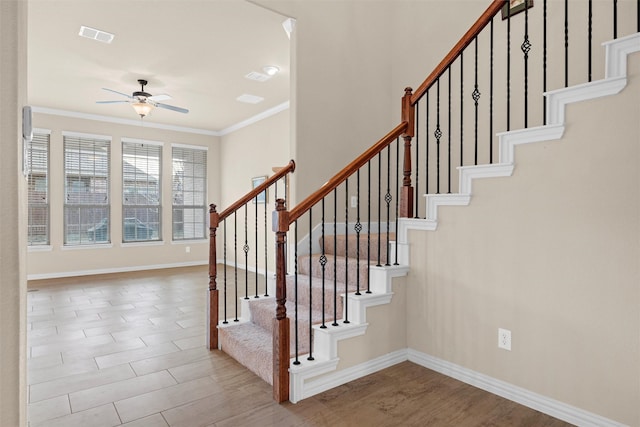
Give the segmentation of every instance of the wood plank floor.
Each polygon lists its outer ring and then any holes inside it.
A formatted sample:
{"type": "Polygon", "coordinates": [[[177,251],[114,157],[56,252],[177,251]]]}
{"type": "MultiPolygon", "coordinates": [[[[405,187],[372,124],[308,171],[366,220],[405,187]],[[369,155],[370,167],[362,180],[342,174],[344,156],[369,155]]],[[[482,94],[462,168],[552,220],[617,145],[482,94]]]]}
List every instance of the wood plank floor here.
{"type": "MultiPolygon", "coordinates": [[[[278,405],[271,400],[271,387],[220,351],[208,351],[205,347],[205,299],[208,280],[206,266],[177,269],[29,282],[28,307],[28,344],[29,426],[91,427],[112,426],[381,426],[564,426],[568,424],[411,363],[405,362],[298,403],[278,405]]],[[[238,281],[244,287],[244,273],[238,281]]]]}

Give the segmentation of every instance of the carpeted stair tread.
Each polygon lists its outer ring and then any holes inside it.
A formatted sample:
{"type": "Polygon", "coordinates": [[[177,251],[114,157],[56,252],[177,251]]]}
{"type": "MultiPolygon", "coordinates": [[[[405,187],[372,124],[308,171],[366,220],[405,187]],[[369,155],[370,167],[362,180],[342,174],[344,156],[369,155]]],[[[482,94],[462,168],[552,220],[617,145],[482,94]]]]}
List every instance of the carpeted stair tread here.
{"type": "MultiPolygon", "coordinates": [[[[316,310],[322,310],[322,281],[321,277],[314,277],[299,273],[297,278],[298,292],[298,303],[300,307],[309,306],[309,296],[311,295],[312,308],[316,310]],[[311,281],[311,294],[309,291],[309,285],[311,281]]],[[[324,291],[325,299],[325,306],[332,314],[333,310],[334,288],[333,277],[329,278],[325,276],[325,287],[324,291]]],[[[287,301],[295,301],[295,276],[291,275],[286,278],[287,292],[287,301]]],[[[337,310],[341,317],[343,300],[340,296],[345,293],[345,284],[340,281],[336,284],[338,297],[337,300],[337,310]]],[[[348,288],[348,292],[355,292],[357,288],[354,281],[348,288]]],[[[366,283],[363,288],[362,284],[360,289],[366,289],[366,283]]]]}
{"type": "Polygon", "coordinates": [[[221,349],[240,363],[249,369],[269,384],[272,384],[272,372],[273,368],[272,351],[272,337],[270,332],[259,326],[253,323],[249,322],[223,328],[219,328],[219,337],[221,349]]]}
{"type": "MultiPolygon", "coordinates": [[[[269,333],[272,333],[276,304],[275,300],[263,300],[250,302],[252,322],[264,329],[269,333]]],[[[309,324],[309,319],[310,311],[308,306],[298,305],[298,331],[299,353],[302,354],[309,351],[309,335],[310,331],[309,324]]],[[[291,344],[293,347],[295,340],[295,303],[288,301],[286,304],[287,316],[290,320],[290,330],[291,344]]],[[[322,311],[318,310],[311,310],[312,324],[321,324],[322,320],[322,311]]],[[[325,314],[325,323],[330,324],[334,322],[333,313],[331,309],[331,314],[325,314]]],[[[342,318],[342,311],[338,311],[338,319],[342,318]]],[[[292,347],[291,351],[293,356],[294,349],[292,347]]]]}
{"type": "MultiPolygon", "coordinates": [[[[367,235],[367,233],[361,233],[359,237],[356,233],[345,235],[328,235],[324,236],[325,247],[325,254],[337,255],[342,257],[346,256],[356,259],[367,259],[367,247],[369,240],[371,245],[369,252],[369,257],[376,265],[378,258],[378,240],[380,240],[380,264],[386,264],[388,251],[387,240],[387,233],[380,234],[374,233],[367,235]],[[359,257],[357,241],[360,240],[359,251],[359,257]]],[[[393,242],[396,238],[395,233],[389,233],[388,241],[393,242]]],[[[322,248],[322,240],[320,237],[319,242],[322,248]]]]}
{"type": "MultiPolygon", "coordinates": [[[[358,261],[354,258],[346,258],[343,256],[336,256],[329,254],[324,254],[327,261],[324,268],[325,284],[332,288],[334,279],[334,271],[337,282],[345,283],[345,277],[348,283],[353,283],[354,289],[357,279],[359,279],[360,287],[366,287],[368,279],[368,266],[376,263],[362,259],[358,261]]],[[[322,277],[321,253],[310,255],[299,256],[298,268],[299,274],[311,276],[318,278],[322,277]]],[[[343,284],[342,289],[345,289],[343,284]]]]}
{"type": "MultiPolygon", "coordinates": [[[[295,344],[296,326],[295,318],[296,280],[298,309],[297,314],[298,356],[309,352],[312,329],[309,323],[310,314],[313,324],[321,324],[324,310],[325,314],[325,322],[328,326],[334,322],[334,308],[340,323],[343,315],[343,299],[341,295],[350,292],[356,292],[358,277],[361,291],[366,291],[368,280],[368,267],[376,265],[378,256],[377,244],[380,238],[380,264],[386,263],[387,253],[386,234],[360,234],[360,260],[356,259],[357,251],[357,234],[345,236],[324,236],[325,247],[324,288],[319,254],[300,256],[297,263],[298,273],[297,277],[290,275],[286,277],[287,296],[286,309],[289,320],[291,344],[290,353],[293,358],[296,352],[295,344]],[[371,243],[370,257],[372,261],[367,260],[366,248],[369,238],[371,243]],[[343,282],[349,283],[348,288],[343,282]],[[322,303],[324,293],[324,308],[322,303]]],[[[268,383],[272,385],[272,332],[277,302],[272,298],[250,299],[248,304],[251,321],[219,328],[219,340],[221,349],[268,383]]],[[[389,240],[395,240],[395,235],[390,232],[389,240]]]]}

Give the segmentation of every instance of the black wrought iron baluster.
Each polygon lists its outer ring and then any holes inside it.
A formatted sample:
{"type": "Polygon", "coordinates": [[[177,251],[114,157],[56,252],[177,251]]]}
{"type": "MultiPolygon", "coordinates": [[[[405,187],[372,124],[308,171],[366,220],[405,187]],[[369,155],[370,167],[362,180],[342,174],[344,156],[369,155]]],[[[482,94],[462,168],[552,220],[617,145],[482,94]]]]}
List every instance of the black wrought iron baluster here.
{"type": "Polygon", "coordinates": [[[489,104],[489,164],[493,163],[493,142],[494,138],[493,129],[493,106],[494,84],[494,19],[492,18],[490,22],[490,64],[489,99],[490,97],[489,104]]]}
{"type": "Polygon", "coordinates": [[[637,16],[636,21],[637,19],[637,32],[640,32],[640,0],[637,0],[636,3],[636,7],[637,13],[636,11],[637,16]]]}
{"type": "Polygon", "coordinates": [[[506,113],[506,130],[509,131],[510,129],[510,85],[511,65],[510,61],[511,29],[511,21],[510,23],[511,15],[511,8],[507,6],[507,60],[506,97],[507,104],[506,113]]]}
{"type": "Polygon", "coordinates": [[[420,130],[419,121],[419,101],[415,106],[415,160],[416,169],[415,176],[415,187],[414,185],[415,195],[414,210],[416,219],[418,218],[419,204],[419,128],[420,130]]]}
{"type": "MultiPolygon", "coordinates": [[[[543,93],[545,93],[547,88],[547,5],[547,0],[544,0],[543,3],[543,93]]],[[[547,121],[546,113],[547,109],[546,97],[543,96],[543,124],[546,125],[547,121]]]]}
{"type": "MultiPolygon", "coordinates": [[[[266,196],[265,194],[264,213],[264,262],[264,290],[265,288],[264,296],[268,298],[268,267],[267,269],[268,263],[268,240],[267,236],[269,236],[268,232],[267,223],[268,225],[267,219],[267,215],[268,205],[266,200],[266,196]]],[[[297,239],[295,243],[297,244],[297,239]]]]}
{"type": "MultiPolygon", "coordinates": [[[[425,94],[426,103],[425,121],[425,150],[426,154],[425,163],[425,194],[429,194],[429,157],[430,159],[429,153],[430,149],[429,142],[430,135],[429,137],[429,89],[425,94]]],[[[416,218],[420,217],[416,208],[416,218]]]]}
{"type": "Polygon", "coordinates": [[[313,353],[313,339],[312,328],[313,320],[312,316],[313,298],[312,286],[313,282],[313,274],[312,269],[313,265],[312,261],[313,259],[312,255],[313,237],[312,208],[310,208],[308,212],[309,216],[309,242],[308,246],[309,254],[309,285],[308,289],[309,305],[309,326],[308,324],[309,332],[309,347],[310,351],[307,360],[312,361],[314,360],[313,353]]]}
{"type": "Polygon", "coordinates": [[[333,241],[334,245],[333,254],[333,264],[334,268],[333,275],[333,309],[334,313],[332,326],[338,326],[337,321],[337,257],[338,259],[337,250],[337,205],[338,201],[337,196],[337,188],[334,188],[334,216],[333,231],[334,235],[333,241]]]}
{"type": "Polygon", "coordinates": [[[480,98],[480,93],[478,89],[478,40],[476,35],[474,43],[474,89],[472,93],[472,98],[474,101],[474,113],[475,117],[474,126],[474,165],[478,165],[478,102],[480,98]]]}
{"type": "Polygon", "coordinates": [[[459,166],[463,166],[463,141],[464,129],[463,125],[464,109],[464,80],[463,82],[464,69],[463,52],[460,53],[460,161],[459,166]]]}
{"type": "Polygon", "coordinates": [[[366,293],[371,293],[370,286],[370,277],[371,255],[371,160],[369,160],[367,164],[368,166],[368,179],[367,192],[368,190],[367,198],[368,202],[367,203],[367,225],[368,223],[367,232],[367,289],[366,293]]]}
{"type": "Polygon", "coordinates": [[[528,28],[528,23],[529,7],[526,0],[525,1],[525,17],[524,36],[524,40],[521,46],[521,49],[524,54],[524,128],[528,128],[528,64],[529,52],[531,49],[531,44],[529,39],[528,28]]]}
{"type": "Polygon", "coordinates": [[[440,139],[442,135],[442,132],[440,128],[440,77],[437,80],[437,117],[436,130],[434,131],[434,135],[436,139],[437,151],[437,157],[436,180],[436,194],[440,194],[440,139]]]}
{"type": "Polygon", "coordinates": [[[223,324],[228,324],[227,307],[228,298],[227,295],[227,223],[226,218],[223,222],[223,234],[224,238],[223,249],[223,263],[224,271],[223,275],[224,285],[223,290],[224,296],[223,311],[224,315],[224,319],[223,324]]]}
{"type": "Polygon", "coordinates": [[[248,239],[248,222],[247,224],[248,219],[247,204],[244,204],[244,230],[245,240],[244,244],[243,249],[245,256],[245,293],[244,300],[249,299],[248,294],[248,254],[249,250],[248,239]]]}
{"type": "MultiPolygon", "coordinates": [[[[259,298],[258,291],[259,293],[259,285],[258,262],[258,210],[257,195],[255,201],[255,216],[254,220],[255,228],[255,251],[254,249],[255,255],[255,293],[254,298],[259,298]]],[[[266,264],[265,266],[265,276],[266,274],[266,264]]],[[[266,198],[265,200],[265,207],[266,205],[266,198]]],[[[266,234],[265,237],[266,239],[266,234]]]]}
{"type": "Polygon", "coordinates": [[[568,74],[569,52],[568,48],[569,40],[568,17],[568,0],[565,0],[564,5],[564,29],[565,59],[565,87],[568,87],[568,74]]]}
{"type": "Polygon", "coordinates": [[[234,321],[237,322],[239,321],[238,314],[238,302],[239,298],[238,291],[238,276],[237,253],[237,211],[234,211],[234,269],[235,291],[235,299],[234,297],[235,305],[235,317],[234,321]]]}
{"type": "Polygon", "coordinates": [[[391,165],[390,161],[391,153],[390,149],[392,148],[388,144],[387,149],[387,190],[385,195],[386,211],[386,232],[385,263],[386,267],[390,265],[389,260],[389,252],[390,238],[389,234],[390,230],[390,204],[392,200],[391,192],[390,187],[390,177],[391,165]]]}
{"type": "Polygon", "coordinates": [[[448,155],[447,160],[448,158],[448,178],[447,191],[450,195],[451,191],[451,133],[452,135],[451,128],[451,94],[452,96],[451,89],[451,68],[449,65],[448,70],[448,115],[447,119],[448,123],[448,133],[447,137],[448,141],[447,147],[448,155]]]}
{"type": "Polygon", "coordinates": [[[348,177],[345,181],[345,243],[345,295],[344,300],[345,314],[345,318],[343,323],[350,323],[348,319],[348,291],[349,293],[348,284],[349,283],[348,276],[349,244],[348,246],[349,238],[349,224],[348,217],[349,204],[348,177]]]}
{"type": "Polygon", "coordinates": [[[399,176],[399,157],[400,153],[399,148],[400,147],[399,136],[396,140],[396,187],[395,210],[395,250],[394,252],[395,256],[395,260],[394,265],[398,265],[398,234],[399,200],[399,189],[400,185],[399,176]]]}
{"type": "MultiPolygon", "coordinates": [[[[358,169],[356,175],[357,188],[356,195],[357,202],[356,211],[357,218],[356,223],[354,227],[356,234],[356,265],[359,267],[360,263],[360,234],[362,230],[362,225],[360,221],[360,169],[358,169]]],[[[356,295],[361,295],[360,290],[360,269],[361,268],[356,268],[356,295]]]]}
{"type": "Polygon", "coordinates": [[[589,0],[588,3],[588,82],[592,82],[592,43],[593,21],[593,17],[592,0],[589,0]]]}
{"type": "Polygon", "coordinates": [[[278,182],[277,180],[274,184],[274,200],[277,200],[278,198],[278,182]]]}
{"type": "MultiPolygon", "coordinates": [[[[325,199],[323,196],[322,203],[321,236],[321,255],[319,259],[319,262],[321,266],[321,277],[322,281],[321,283],[322,295],[321,299],[322,303],[322,323],[321,328],[326,328],[325,319],[325,272],[327,260],[325,249],[325,199]]],[[[311,305],[310,308],[311,311],[311,305]]]]}
{"type": "Polygon", "coordinates": [[[382,200],[381,193],[381,155],[379,152],[377,156],[378,160],[378,184],[377,199],[378,203],[377,208],[377,254],[377,262],[376,266],[381,267],[381,198],[382,200]]]}
{"type": "Polygon", "coordinates": [[[293,363],[295,365],[300,365],[299,356],[299,333],[298,329],[299,325],[298,318],[298,249],[297,245],[298,241],[298,224],[297,219],[294,223],[294,291],[294,323],[295,359],[293,363]]]}
{"type": "Polygon", "coordinates": [[[613,39],[617,39],[617,23],[618,25],[617,19],[618,17],[617,0],[613,0],[613,39]]]}

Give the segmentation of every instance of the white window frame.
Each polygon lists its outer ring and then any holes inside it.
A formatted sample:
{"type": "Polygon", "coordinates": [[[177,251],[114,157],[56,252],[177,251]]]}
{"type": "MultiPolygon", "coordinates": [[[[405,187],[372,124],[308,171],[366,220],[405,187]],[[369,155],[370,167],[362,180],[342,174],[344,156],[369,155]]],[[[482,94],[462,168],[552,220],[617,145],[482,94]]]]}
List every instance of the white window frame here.
{"type": "Polygon", "coordinates": [[[172,144],[172,241],[207,240],[207,160],[208,152],[207,147],[176,144],[172,144]],[[188,162],[192,167],[185,167],[185,158],[177,158],[177,149],[185,153],[191,152],[203,156],[204,162],[188,162]]]}
{"type": "Polygon", "coordinates": [[[33,136],[32,141],[26,143],[25,159],[26,173],[28,184],[28,218],[27,241],[29,248],[37,248],[44,249],[50,245],[50,210],[49,195],[50,187],[49,183],[50,169],[50,140],[51,130],[43,129],[33,129],[33,136]],[[44,165],[42,161],[34,162],[34,149],[39,149],[44,152],[44,165]],[[35,221],[37,217],[41,217],[42,215],[35,215],[34,211],[39,211],[44,216],[44,221],[35,221]],[[33,230],[44,227],[44,233],[34,234],[33,230]],[[39,170],[34,171],[34,163],[39,163],[39,170]],[[36,240],[36,236],[44,236],[44,240],[36,240]]]}
{"type": "Polygon", "coordinates": [[[62,131],[63,136],[64,210],[64,247],[80,247],[110,245],[111,239],[110,202],[111,136],[62,131]],[[77,150],[70,150],[67,146],[78,144],[77,150]],[[75,169],[71,169],[73,160],[77,162],[77,174],[75,169]],[[97,187],[104,187],[102,192],[90,191],[97,187]],[[100,168],[99,158],[103,156],[107,154],[100,168]],[[77,221],[68,221],[72,217],[77,217],[77,221]],[[83,145],[90,148],[84,151],[83,145]]]}
{"type": "Polygon", "coordinates": [[[157,242],[162,241],[162,168],[163,142],[128,138],[121,138],[122,155],[122,244],[146,242],[157,242]],[[143,179],[142,188],[143,192],[147,192],[152,186],[149,181],[149,177],[155,174],[156,188],[155,198],[149,199],[148,195],[142,194],[129,194],[128,190],[133,188],[127,184],[130,174],[137,182],[139,177],[143,179]],[[130,157],[139,149],[142,153],[150,148],[157,150],[157,169],[149,157],[135,155],[136,159],[130,157]],[[133,237],[129,235],[133,232],[133,237]]]}

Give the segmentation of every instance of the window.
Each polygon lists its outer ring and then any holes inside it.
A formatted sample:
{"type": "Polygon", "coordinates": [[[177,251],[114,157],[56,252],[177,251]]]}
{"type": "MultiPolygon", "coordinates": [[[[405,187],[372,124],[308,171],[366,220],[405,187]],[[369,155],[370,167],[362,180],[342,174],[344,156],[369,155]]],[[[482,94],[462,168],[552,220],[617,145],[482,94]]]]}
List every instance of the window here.
{"type": "Polygon", "coordinates": [[[123,242],[153,241],[161,240],[161,163],[162,146],[157,143],[146,141],[136,141],[123,139],[122,146],[123,202],[123,242]]]}
{"type": "Polygon", "coordinates": [[[28,181],[28,227],[27,240],[29,246],[44,246],[49,245],[49,207],[48,198],[49,154],[50,132],[42,130],[34,130],[32,141],[26,145],[25,162],[28,181]]]}
{"type": "Polygon", "coordinates": [[[206,238],[206,165],[207,153],[206,149],[174,145],[172,149],[172,162],[173,166],[172,187],[173,208],[172,219],[173,240],[202,239],[206,238]]]}
{"type": "Polygon", "coordinates": [[[109,195],[110,137],[70,133],[63,132],[64,156],[65,190],[64,223],[64,244],[69,246],[106,243],[110,242],[110,225],[109,216],[110,212],[109,195]]]}

